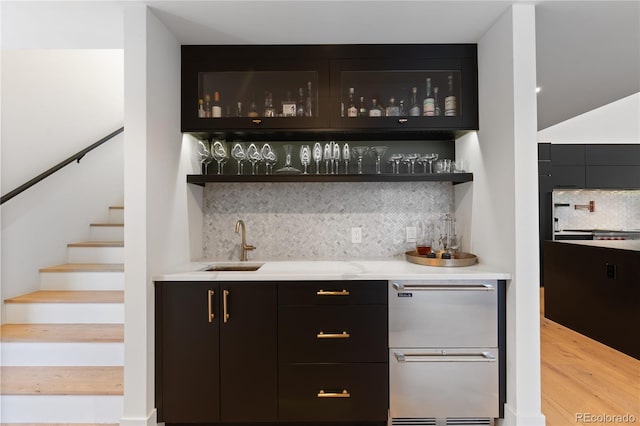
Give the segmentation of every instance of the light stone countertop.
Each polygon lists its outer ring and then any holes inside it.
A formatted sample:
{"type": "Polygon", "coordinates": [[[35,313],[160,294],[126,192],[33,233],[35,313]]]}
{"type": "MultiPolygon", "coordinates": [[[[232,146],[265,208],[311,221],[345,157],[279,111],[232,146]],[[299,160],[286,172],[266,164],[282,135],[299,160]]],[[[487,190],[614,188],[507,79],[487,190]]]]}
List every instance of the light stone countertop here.
{"type": "Polygon", "coordinates": [[[346,280],[476,280],[482,279],[499,280],[512,279],[509,273],[501,272],[480,263],[475,265],[463,267],[435,267],[419,265],[407,262],[402,258],[385,258],[379,259],[306,260],[294,260],[268,261],[253,260],[246,262],[215,261],[190,263],[163,274],[154,276],[154,281],[257,281],[346,280]],[[202,270],[212,265],[250,265],[264,263],[258,271],[251,271],[211,272],[202,270]]]}
{"type": "Polygon", "coordinates": [[[609,248],[622,250],[635,251],[640,251],[640,240],[563,240],[559,241],[553,241],[558,243],[579,245],[588,246],[609,248]]]}

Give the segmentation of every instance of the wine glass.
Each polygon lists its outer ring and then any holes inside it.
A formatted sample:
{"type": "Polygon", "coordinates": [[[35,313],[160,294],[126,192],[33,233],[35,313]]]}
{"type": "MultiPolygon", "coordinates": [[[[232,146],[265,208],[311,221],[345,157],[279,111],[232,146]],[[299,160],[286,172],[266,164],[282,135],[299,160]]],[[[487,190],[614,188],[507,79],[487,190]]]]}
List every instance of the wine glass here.
{"type": "Polygon", "coordinates": [[[213,157],[211,151],[211,145],[209,141],[205,140],[206,141],[199,140],[197,146],[197,154],[200,160],[201,166],[201,172],[204,165],[204,174],[208,174],[208,165],[213,161],[213,157]]]}
{"type": "Polygon", "coordinates": [[[277,156],[276,151],[273,150],[270,144],[266,143],[261,147],[261,153],[262,157],[265,162],[265,174],[268,175],[273,173],[273,165],[275,165],[277,160],[277,156]]]}
{"type": "Polygon", "coordinates": [[[251,174],[254,175],[256,174],[256,164],[261,161],[262,161],[263,158],[260,152],[257,147],[254,143],[251,143],[248,148],[247,151],[246,155],[248,159],[252,166],[252,170],[251,174]]]}
{"type": "Polygon", "coordinates": [[[237,174],[242,176],[243,172],[243,161],[247,158],[245,146],[242,142],[234,142],[231,152],[231,157],[237,161],[237,174]]]}
{"type": "Polygon", "coordinates": [[[313,158],[316,164],[316,174],[320,174],[320,161],[322,160],[323,156],[323,152],[321,144],[317,141],[314,145],[313,150],[313,158]]]}
{"type": "Polygon", "coordinates": [[[358,163],[358,174],[363,174],[362,169],[362,161],[365,154],[369,151],[369,147],[365,146],[357,146],[353,147],[353,153],[358,163]]]}
{"type": "Polygon", "coordinates": [[[345,171],[344,173],[347,174],[349,173],[349,168],[350,150],[349,145],[348,143],[344,143],[342,153],[342,157],[344,161],[345,171]]]}
{"type": "Polygon", "coordinates": [[[228,145],[224,141],[220,140],[215,140],[211,148],[212,155],[214,160],[216,161],[218,166],[217,170],[217,174],[219,175],[223,174],[224,163],[225,164],[229,157],[228,145]]]}
{"type": "Polygon", "coordinates": [[[285,164],[283,168],[276,170],[276,173],[283,174],[298,174],[302,172],[299,169],[292,167],[292,157],[291,159],[293,149],[293,145],[287,144],[282,146],[285,152],[285,164]]]}
{"type": "Polygon", "coordinates": [[[429,165],[429,173],[433,173],[433,162],[439,158],[439,155],[436,153],[431,153],[426,155],[428,156],[427,160],[429,165]]]}
{"type": "MultiPolygon", "coordinates": [[[[325,161],[325,174],[329,174],[330,173],[329,162],[331,161],[333,153],[332,150],[330,143],[326,143],[324,147],[323,158],[325,161]]],[[[331,169],[331,173],[333,173],[333,169],[331,169]]]]}
{"type": "Polygon", "coordinates": [[[338,143],[331,142],[332,145],[333,143],[332,154],[332,172],[334,167],[334,161],[335,163],[335,174],[339,174],[339,165],[341,157],[341,153],[340,148],[338,143]]]}
{"type": "Polygon", "coordinates": [[[395,174],[399,174],[400,173],[399,166],[401,160],[403,159],[404,155],[400,153],[395,153],[391,155],[390,159],[393,161],[394,167],[393,169],[395,174]]]}
{"type": "Polygon", "coordinates": [[[303,174],[308,174],[308,173],[307,169],[311,159],[311,151],[310,146],[305,144],[301,146],[299,155],[300,155],[301,164],[304,166],[303,174]]]}
{"type": "Polygon", "coordinates": [[[381,160],[385,153],[388,148],[387,146],[375,146],[371,148],[371,153],[375,156],[376,160],[375,166],[376,174],[381,174],[381,160]]]}

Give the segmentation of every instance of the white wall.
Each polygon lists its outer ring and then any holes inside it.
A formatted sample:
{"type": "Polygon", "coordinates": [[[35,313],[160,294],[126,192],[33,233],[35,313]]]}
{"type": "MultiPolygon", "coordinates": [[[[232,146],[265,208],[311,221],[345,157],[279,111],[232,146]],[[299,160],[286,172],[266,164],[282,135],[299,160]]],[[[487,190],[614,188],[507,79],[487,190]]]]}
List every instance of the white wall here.
{"type": "Polygon", "coordinates": [[[125,229],[125,401],[123,425],[151,425],[156,423],[154,395],[154,297],[153,276],[171,267],[201,256],[202,215],[198,200],[202,199],[202,190],[186,184],[186,175],[196,171],[192,149],[193,141],[188,138],[183,139],[180,130],[180,47],[178,42],[148,8],[139,4],[131,4],[125,8],[125,138],[125,221],[127,225],[125,229]],[[200,224],[190,229],[190,223],[200,224]]]}
{"type": "Polygon", "coordinates": [[[640,92],[616,101],[539,131],[538,136],[538,141],[560,144],[568,144],[613,143],[617,144],[626,143],[640,143],[640,92]]]}
{"type": "Polygon", "coordinates": [[[537,232],[537,162],[535,76],[535,11],[533,5],[514,5],[487,32],[478,43],[478,51],[480,130],[475,134],[467,135],[456,142],[456,157],[468,160],[474,175],[474,184],[456,185],[456,213],[463,229],[469,229],[471,234],[470,249],[485,263],[512,274],[513,278],[507,285],[507,400],[503,425],[544,425],[544,417],[541,413],[540,382],[538,249],[537,232]]]}
{"type": "MultiPolygon", "coordinates": [[[[2,50],[2,65],[1,189],[4,194],[122,126],[123,122],[123,50],[2,50]]],[[[121,205],[123,200],[123,138],[121,134],[85,156],[79,164],[74,162],[6,203],[2,207],[2,297],[6,298],[39,289],[39,268],[66,262],[66,243],[88,240],[89,223],[107,220],[109,205],[121,205]]]]}

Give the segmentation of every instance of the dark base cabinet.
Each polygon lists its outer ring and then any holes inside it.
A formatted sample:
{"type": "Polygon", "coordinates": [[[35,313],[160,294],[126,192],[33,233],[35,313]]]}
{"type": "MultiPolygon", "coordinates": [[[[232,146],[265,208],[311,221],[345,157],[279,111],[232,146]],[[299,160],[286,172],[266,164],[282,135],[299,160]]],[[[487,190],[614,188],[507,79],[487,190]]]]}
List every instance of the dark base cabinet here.
{"type": "Polygon", "coordinates": [[[311,281],[307,282],[156,282],[156,404],[159,422],[175,425],[192,423],[243,426],[297,425],[382,426],[386,424],[388,409],[388,376],[387,281],[311,281]]]}
{"type": "Polygon", "coordinates": [[[544,269],[545,291],[545,317],[572,329],[635,358],[640,360],[640,340],[635,332],[640,321],[640,252],[636,251],[559,242],[546,241],[544,245],[545,257],[544,269]]]}

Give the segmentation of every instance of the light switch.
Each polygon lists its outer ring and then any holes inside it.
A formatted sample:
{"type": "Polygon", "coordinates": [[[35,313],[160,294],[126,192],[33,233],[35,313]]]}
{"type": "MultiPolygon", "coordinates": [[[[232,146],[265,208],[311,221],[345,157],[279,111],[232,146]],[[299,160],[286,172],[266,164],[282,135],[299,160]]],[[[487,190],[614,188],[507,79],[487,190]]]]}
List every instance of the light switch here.
{"type": "Polygon", "coordinates": [[[406,241],[409,243],[415,243],[417,238],[417,228],[415,227],[406,227],[406,241]]]}

